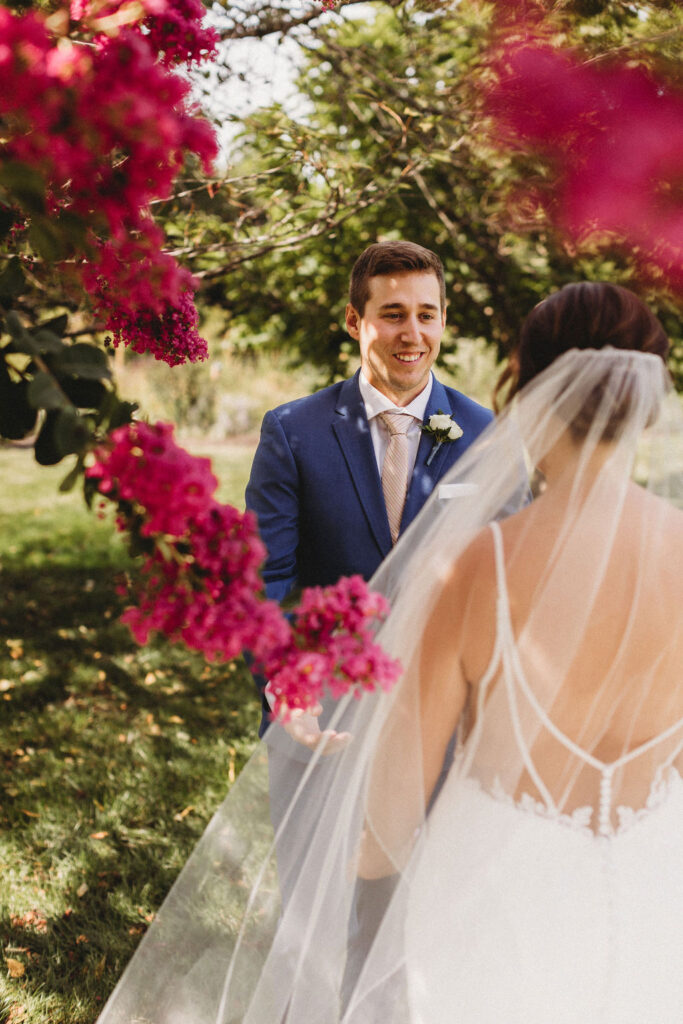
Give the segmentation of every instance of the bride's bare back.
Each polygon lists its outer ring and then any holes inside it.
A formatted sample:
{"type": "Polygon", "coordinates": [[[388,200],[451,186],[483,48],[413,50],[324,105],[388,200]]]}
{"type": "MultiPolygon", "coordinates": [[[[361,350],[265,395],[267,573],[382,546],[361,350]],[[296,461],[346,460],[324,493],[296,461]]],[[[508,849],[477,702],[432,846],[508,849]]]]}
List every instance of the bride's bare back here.
{"type": "MultiPolygon", "coordinates": [[[[524,741],[556,805],[565,813],[598,801],[601,776],[595,765],[583,760],[544,725],[545,715],[560,734],[595,760],[610,765],[661,735],[683,718],[683,513],[632,483],[615,526],[612,509],[589,511],[572,537],[566,526],[568,494],[562,486],[549,490],[524,511],[501,523],[511,630],[524,682],[542,705],[544,716],[535,715],[525,706],[524,741]],[[548,566],[561,564],[561,583],[548,584],[548,566]],[[595,562],[604,550],[607,554],[598,574],[595,562]],[[591,579],[592,590],[585,592],[581,581],[591,579]],[[583,601],[586,611],[584,619],[576,609],[583,601]]],[[[491,533],[484,530],[465,557],[465,575],[477,565],[465,620],[489,623],[486,629],[465,628],[460,635],[460,662],[470,687],[464,710],[464,727],[469,733],[475,725],[479,685],[493,656],[498,589],[491,533]]],[[[683,728],[623,766],[614,781],[620,802],[636,808],[646,803],[657,768],[681,746],[683,728]]],[[[526,769],[517,778],[515,798],[526,792],[539,799],[538,787],[526,769]]],[[[503,684],[501,668],[486,695],[487,712],[503,684]]],[[[672,762],[683,771],[683,754],[677,753],[672,762]]],[[[463,587],[462,570],[453,585],[463,587]]]]}

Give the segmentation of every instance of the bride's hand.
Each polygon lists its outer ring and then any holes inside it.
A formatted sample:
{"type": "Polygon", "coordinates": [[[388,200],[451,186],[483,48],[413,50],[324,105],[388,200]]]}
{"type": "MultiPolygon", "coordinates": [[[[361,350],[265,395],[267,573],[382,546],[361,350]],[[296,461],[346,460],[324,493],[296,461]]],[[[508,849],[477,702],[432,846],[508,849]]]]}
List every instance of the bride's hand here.
{"type": "MultiPolygon", "coordinates": [[[[332,729],[321,730],[318,719],[322,711],[322,705],[318,703],[307,710],[297,709],[290,710],[286,722],[281,712],[275,720],[294,741],[313,751],[320,746],[322,755],[327,756],[337,753],[346,747],[353,737],[347,732],[338,732],[332,729]]],[[[274,703],[274,699],[267,686],[265,691],[267,699],[272,709],[274,703]]]]}

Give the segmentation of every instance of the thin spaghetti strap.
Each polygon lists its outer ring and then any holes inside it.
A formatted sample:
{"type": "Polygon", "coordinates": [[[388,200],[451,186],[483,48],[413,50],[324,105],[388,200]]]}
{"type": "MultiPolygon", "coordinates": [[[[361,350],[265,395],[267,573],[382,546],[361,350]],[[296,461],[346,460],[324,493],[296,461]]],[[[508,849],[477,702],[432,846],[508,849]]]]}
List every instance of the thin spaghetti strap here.
{"type": "Polygon", "coordinates": [[[503,600],[506,605],[508,600],[504,561],[504,550],[501,530],[500,525],[496,522],[489,523],[494,540],[494,548],[496,572],[497,589],[499,598],[503,600]]]}

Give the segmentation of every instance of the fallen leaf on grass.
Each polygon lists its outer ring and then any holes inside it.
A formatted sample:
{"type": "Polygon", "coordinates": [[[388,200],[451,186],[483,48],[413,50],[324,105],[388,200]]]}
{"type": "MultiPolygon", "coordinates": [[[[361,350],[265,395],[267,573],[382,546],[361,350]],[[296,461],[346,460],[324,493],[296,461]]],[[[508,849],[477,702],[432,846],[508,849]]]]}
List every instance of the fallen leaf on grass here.
{"type": "Polygon", "coordinates": [[[99,831],[90,835],[90,839],[100,840],[104,839],[109,835],[109,831],[99,831]]]}
{"type": "Polygon", "coordinates": [[[10,978],[16,979],[23,977],[26,969],[24,964],[20,961],[13,958],[7,958],[6,963],[10,978]]]}
{"type": "Polygon", "coordinates": [[[31,929],[39,933],[46,933],[48,927],[46,918],[38,909],[33,909],[22,915],[10,913],[10,923],[13,928],[31,929]]]}
{"type": "Polygon", "coordinates": [[[88,891],[88,887],[87,883],[83,882],[77,889],[76,894],[81,899],[88,891]]]}
{"type": "Polygon", "coordinates": [[[32,812],[26,809],[21,809],[23,814],[24,814],[29,817],[34,818],[39,818],[39,814],[34,812],[32,812]]]}
{"type": "Polygon", "coordinates": [[[194,805],[190,805],[185,808],[180,812],[176,813],[174,816],[174,821],[181,821],[194,809],[194,805]]]}

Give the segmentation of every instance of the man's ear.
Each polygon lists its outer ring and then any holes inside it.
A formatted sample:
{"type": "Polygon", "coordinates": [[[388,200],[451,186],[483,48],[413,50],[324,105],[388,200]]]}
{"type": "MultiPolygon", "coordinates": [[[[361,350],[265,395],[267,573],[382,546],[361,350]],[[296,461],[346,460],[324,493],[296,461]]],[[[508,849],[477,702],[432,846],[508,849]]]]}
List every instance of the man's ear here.
{"type": "Polygon", "coordinates": [[[345,314],[345,318],[346,328],[350,336],[355,340],[359,340],[361,316],[352,304],[350,303],[346,305],[345,314]]]}

